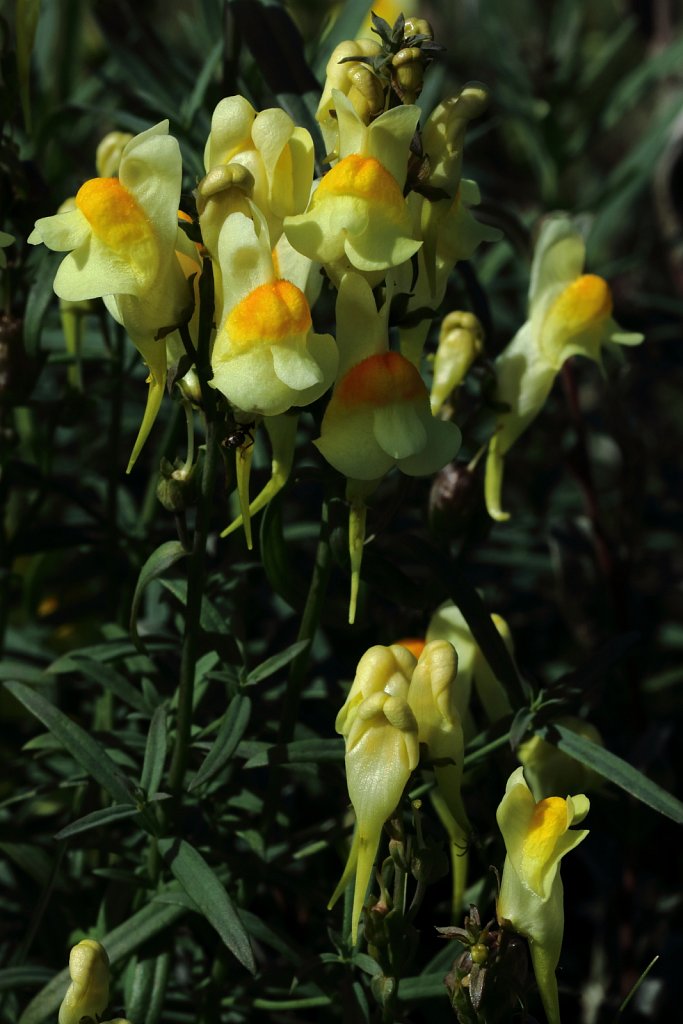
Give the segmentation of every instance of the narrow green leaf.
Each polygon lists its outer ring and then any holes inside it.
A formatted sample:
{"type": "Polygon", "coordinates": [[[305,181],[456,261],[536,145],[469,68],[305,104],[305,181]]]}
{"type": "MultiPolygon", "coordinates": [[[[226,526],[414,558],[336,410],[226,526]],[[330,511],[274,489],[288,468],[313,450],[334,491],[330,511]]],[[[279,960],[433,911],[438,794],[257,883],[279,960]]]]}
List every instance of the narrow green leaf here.
{"type": "Polygon", "coordinates": [[[16,988],[34,987],[46,984],[52,976],[52,971],[40,966],[26,965],[0,969],[0,991],[10,990],[16,988]]]}
{"type": "Polygon", "coordinates": [[[340,739],[311,738],[303,740],[296,740],[284,745],[280,744],[275,744],[257,752],[246,761],[244,768],[250,768],[263,767],[267,765],[282,764],[337,762],[342,761],[344,757],[344,742],[340,739]]]}
{"type": "Polygon", "coordinates": [[[580,762],[588,766],[608,780],[660,813],[670,818],[679,824],[683,823],[683,803],[644,775],[637,769],[613,753],[575,733],[566,727],[558,724],[553,724],[540,731],[539,735],[580,762]]]}
{"type": "Polygon", "coordinates": [[[437,997],[444,998],[446,994],[443,973],[424,975],[402,979],[399,985],[399,994],[401,999],[407,1001],[428,999],[437,997]]]}
{"type": "Polygon", "coordinates": [[[290,549],[285,540],[283,530],[281,496],[277,495],[266,507],[261,514],[260,533],[260,548],[263,567],[271,587],[292,609],[297,610],[303,603],[306,590],[294,568],[290,549]]]}
{"type": "Polygon", "coordinates": [[[138,612],[144,590],[151,581],[161,576],[179,560],[189,554],[179,541],[169,541],[162,544],[151,554],[142,567],[137,582],[131,606],[130,621],[130,631],[133,641],[138,648],[144,650],[144,646],[138,634],[137,623],[138,612]]]}
{"type": "Polygon", "coordinates": [[[110,807],[99,809],[84,816],[61,829],[54,837],[56,840],[65,839],[101,826],[113,821],[117,821],[139,813],[138,807],[127,804],[112,804],[110,807]]]}
{"type": "Polygon", "coordinates": [[[50,678],[43,670],[19,661],[9,659],[0,663],[0,681],[17,681],[35,685],[44,685],[53,681],[50,678]]]}
{"type": "MultiPolygon", "coordinates": [[[[167,929],[187,911],[185,907],[153,901],[102,938],[102,942],[107,952],[112,965],[125,958],[155,934],[167,929]]],[[[49,981],[27,1006],[19,1019],[18,1024],[40,1024],[54,1016],[63,998],[69,983],[69,975],[68,968],[64,968],[49,981]]]]}
{"type": "Polygon", "coordinates": [[[155,711],[150,724],[146,745],[140,785],[149,799],[157,793],[162,777],[164,763],[167,751],[167,732],[166,709],[162,704],[155,711]]]}
{"type": "Polygon", "coordinates": [[[94,660],[77,651],[70,655],[61,658],[50,667],[50,674],[60,674],[70,672],[79,673],[97,685],[101,685],[130,706],[144,714],[149,714],[147,703],[138,689],[130,683],[126,677],[111,666],[99,661],[94,660]]]}
{"type": "Polygon", "coordinates": [[[248,936],[223,885],[198,851],[185,840],[175,839],[161,839],[159,843],[159,849],[174,875],[186,892],[196,903],[204,917],[212,924],[227,947],[239,961],[254,975],[256,969],[248,936]]]}
{"type": "Polygon", "coordinates": [[[92,778],[108,791],[115,801],[128,804],[132,803],[132,798],[119,770],[101,745],[61,711],[30,687],[18,682],[8,682],[4,684],[7,690],[41,721],[50,732],[92,778]]]}
{"type": "Polygon", "coordinates": [[[46,252],[41,252],[30,261],[32,283],[30,287],[26,303],[23,325],[23,335],[26,351],[29,356],[34,356],[39,352],[40,339],[46,319],[46,314],[51,304],[55,301],[53,287],[54,279],[58,264],[57,254],[46,252]]]}
{"type": "Polygon", "coordinates": [[[295,659],[310,643],[310,639],[305,639],[294,643],[283,651],[267,659],[258,666],[249,672],[245,681],[245,685],[253,685],[262,681],[272,675],[295,659]]]}
{"type": "Polygon", "coordinates": [[[199,770],[190,783],[189,789],[192,790],[211,779],[222,770],[232,757],[247,727],[251,712],[251,700],[243,694],[237,694],[232,700],[224,715],[215,740],[199,770]]]}

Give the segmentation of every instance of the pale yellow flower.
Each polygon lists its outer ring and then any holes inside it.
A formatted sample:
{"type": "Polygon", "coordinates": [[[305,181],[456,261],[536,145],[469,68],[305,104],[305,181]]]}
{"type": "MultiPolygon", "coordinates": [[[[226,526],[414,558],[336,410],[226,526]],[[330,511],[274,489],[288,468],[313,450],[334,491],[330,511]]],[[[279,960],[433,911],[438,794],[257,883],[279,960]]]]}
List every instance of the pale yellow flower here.
{"type": "Polygon", "coordinates": [[[72,980],[59,1009],[58,1024],[79,1024],[82,1017],[96,1017],[102,1014],[109,1001],[109,959],[103,946],[95,940],[85,938],[72,948],[69,959],[69,973],[72,980]]]}
{"type": "Polygon", "coordinates": [[[568,798],[550,797],[536,802],[524,778],[524,769],[520,766],[509,778],[504,796],[497,810],[497,820],[504,839],[507,852],[497,904],[498,923],[509,926],[528,939],[534,972],[544,1008],[549,1024],[560,1024],[559,1004],[555,971],[561,951],[564,923],[563,890],[560,874],[560,860],[586,838],[588,830],[571,830],[571,825],[582,822],[589,810],[589,801],[583,794],[568,798]]]}

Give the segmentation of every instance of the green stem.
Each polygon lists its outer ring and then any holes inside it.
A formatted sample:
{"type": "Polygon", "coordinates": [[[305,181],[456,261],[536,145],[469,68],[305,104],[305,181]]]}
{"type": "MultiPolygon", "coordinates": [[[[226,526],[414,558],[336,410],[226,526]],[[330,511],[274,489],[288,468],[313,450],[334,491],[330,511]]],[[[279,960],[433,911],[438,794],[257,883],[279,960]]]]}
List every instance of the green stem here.
{"type": "Polygon", "coordinates": [[[289,742],[293,737],[298,714],[301,693],[306,680],[312,643],[319,621],[331,570],[329,511],[328,503],[326,499],[322,506],[319,536],[312,577],[296,641],[308,640],[312,642],[291,662],[287,683],[278,738],[281,743],[289,742]]]}
{"type": "Polygon", "coordinates": [[[170,770],[169,783],[171,792],[175,797],[179,796],[186,769],[191,727],[194,690],[194,680],[200,630],[200,616],[205,573],[206,545],[217,463],[217,445],[213,420],[207,423],[206,452],[203,468],[193,546],[189,561],[185,630],[181,659],[176,737],[170,770]]]}

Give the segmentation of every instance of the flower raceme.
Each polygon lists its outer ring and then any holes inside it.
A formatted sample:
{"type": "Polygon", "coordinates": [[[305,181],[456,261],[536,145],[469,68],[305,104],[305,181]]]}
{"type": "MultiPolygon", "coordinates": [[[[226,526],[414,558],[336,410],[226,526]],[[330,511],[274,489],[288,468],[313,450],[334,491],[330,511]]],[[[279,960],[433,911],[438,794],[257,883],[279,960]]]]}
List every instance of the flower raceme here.
{"type": "Polygon", "coordinates": [[[511,928],[528,939],[533,967],[543,1005],[549,1024],[560,1024],[559,1002],[555,972],[561,949],[564,923],[563,890],[560,874],[560,862],[563,856],[580,844],[588,834],[588,830],[572,830],[570,826],[582,822],[589,810],[589,801],[584,795],[562,798],[556,795],[536,802],[524,778],[524,769],[520,766],[509,778],[504,796],[497,810],[497,819],[506,847],[506,857],[497,904],[497,916],[500,924],[511,928]]]}
{"type": "Polygon", "coordinates": [[[77,193],[74,206],[65,212],[38,220],[29,240],[33,244],[44,243],[51,249],[68,252],[55,275],[54,290],[60,298],[73,302],[102,297],[110,314],[122,324],[146,362],[150,371],[147,407],[129,464],[130,470],[150,430],[162,401],[166,373],[166,344],[162,337],[188,316],[193,299],[176,249],[193,261],[196,253],[177,223],[182,171],[178,142],[168,134],[168,121],[164,121],[133,138],[126,144],[121,155],[118,177],[103,177],[87,180],[77,193]]]}
{"type": "Polygon", "coordinates": [[[510,408],[498,415],[495,430],[490,442],[486,466],[485,493],[487,508],[492,518],[501,521],[510,517],[501,507],[501,495],[504,457],[512,445],[540,412],[551,390],[555,377],[567,359],[580,354],[600,364],[602,347],[607,344],[634,345],[642,341],[643,335],[623,332],[612,317],[612,296],[607,282],[597,275],[584,273],[585,247],[583,239],[568,217],[557,216],[547,220],[542,226],[535,251],[531,271],[528,319],[496,361],[496,400],[510,408]]]}

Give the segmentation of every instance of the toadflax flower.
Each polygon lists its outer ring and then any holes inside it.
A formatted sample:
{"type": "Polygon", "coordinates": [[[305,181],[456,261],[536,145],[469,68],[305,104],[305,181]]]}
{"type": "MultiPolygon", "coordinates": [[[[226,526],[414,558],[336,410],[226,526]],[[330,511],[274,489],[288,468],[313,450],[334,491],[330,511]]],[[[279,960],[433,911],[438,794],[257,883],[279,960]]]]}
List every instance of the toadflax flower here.
{"type": "MultiPolygon", "coordinates": [[[[305,128],[297,127],[285,111],[279,108],[269,108],[258,113],[244,97],[236,95],[221,99],[212,114],[211,131],[205,147],[204,162],[208,174],[227,165],[245,168],[252,182],[252,198],[266,219],[272,247],[276,244],[282,232],[282,220],[288,215],[302,213],[309,200],[314,164],[314,148],[310,134],[305,128]]],[[[222,201],[217,192],[213,219],[220,218],[222,201]]],[[[227,205],[221,214],[223,218],[233,209],[234,201],[224,196],[227,205]]],[[[210,237],[203,239],[212,252],[210,237]]]]}
{"type": "Polygon", "coordinates": [[[520,766],[509,778],[504,796],[497,810],[497,819],[506,847],[506,857],[497,904],[497,915],[500,925],[509,926],[528,940],[535,975],[543,1005],[549,1024],[559,1024],[560,1018],[557,984],[555,973],[561,949],[564,923],[563,890],[560,874],[560,862],[563,856],[576,847],[588,834],[588,830],[572,830],[570,826],[582,822],[589,810],[589,801],[583,794],[565,798],[554,796],[536,802],[524,778],[524,769],[520,766]]]}
{"type": "Polygon", "coordinates": [[[414,238],[410,214],[403,193],[406,177],[410,143],[418,121],[419,109],[415,106],[400,106],[383,113],[368,126],[360,118],[349,99],[337,90],[333,90],[333,97],[339,125],[339,160],[321,179],[304,214],[285,218],[284,230],[293,247],[310,258],[326,265],[333,278],[341,275],[335,264],[345,268],[350,265],[363,272],[381,271],[409,260],[422,244],[414,238]]]}
{"type": "Polygon", "coordinates": [[[58,1024],[79,1024],[82,1017],[99,1018],[108,1004],[109,996],[109,959],[103,946],[95,940],[83,939],[71,949],[69,960],[69,973],[72,980],[59,1009],[58,1024]]]}
{"type": "Polygon", "coordinates": [[[44,243],[51,249],[68,252],[55,275],[54,290],[61,299],[73,302],[102,297],[111,315],[122,324],[149,367],[149,392],[145,414],[128,467],[129,471],[149,432],[160,405],[166,380],[166,345],[163,337],[190,314],[192,298],[176,249],[194,259],[194,249],[177,222],[182,170],[178,142],[168,134],[168,121],[164,121],[133,138],[122,151],[118,177],[98,177],[85,182],[76,195],[73,209],[37,221],[28,241],[33,244],[44,243]]]}
{"type": "Polygon", "coordinates": [[[501,521],[510,517],[501,507],[503,464],[506,453],[541,410],[551,390],[555,377],[567,359],[580,354],[600,364],[602,347],[606,344],[636,345],[642,341],[643,335],[623,332],[612,317],[612,296],[607,282],[597,275],[584,273],[585,247],[583,239],[568,217],[556,216],[545,221],[541,229],[534,255],[531,271],[528,318],[507,347],[496,359],[496,399],[510,408],[498,415],[495,430],[490,442],[486,466],[485,493],[487,508],[492,518],[501,521]]]}
{"type": "MultiPolygon", "coordinates": [[[[218,243],[218,256],[223,287],[222,316],[213,346],[211,361],[214,376],[210,382],[242,413],[263,416],[276,416],[295,406],[308,405],[323,394],[331,385],[337,370],[338,352],[333,337],[313,332],[310,308],[303,290],[305,283],[277,276],[265,218],[253,207],[254,221],[238,211],[230,215],[222,228],[218,243]]],[[[308,263],[304,260],[303,276],[307,275],[308,263]]]]}
{"type": "Polygon", "coordinates": [[[359,662],[355,679],[346,701],[337,718],[336,729],[344,736],[346,744],[345,762],[348,791],[356,816],[356,826],[349,856],[341,879],[328,905],[328,910],[333,906],[355,873],[354,897],[352,915],[352,941],[356,943],[360,916],[384,824],[398,805],[406,785],[419,760],[418,726],[407,701],[409,678],[415,663],[413,656],[399,644],[386,648],[377,646],[370,649],[359,662]]]}
{"type": "Polygon", "coordinates": [[[365,499],[381,478],[394,466],[410,476],[430,475],[453,458],[460,446],[461,434],[455,424],[434,418],[431,414],[428,391],[416,367],[400,354],[388,349],[388,300],[378,313],[370,286],[360,275],[348,271],[341,280],[336,306],[340,366],[334,390],[322,421],[320,437],[314,442],[326,460],[348,478],[347,495],[351,505],[349,544],[351,564],[351,592],[349,622],[354,621],[365,525],[365,499]]]}

